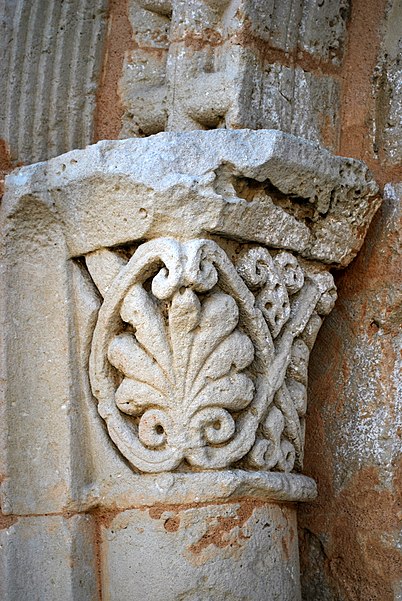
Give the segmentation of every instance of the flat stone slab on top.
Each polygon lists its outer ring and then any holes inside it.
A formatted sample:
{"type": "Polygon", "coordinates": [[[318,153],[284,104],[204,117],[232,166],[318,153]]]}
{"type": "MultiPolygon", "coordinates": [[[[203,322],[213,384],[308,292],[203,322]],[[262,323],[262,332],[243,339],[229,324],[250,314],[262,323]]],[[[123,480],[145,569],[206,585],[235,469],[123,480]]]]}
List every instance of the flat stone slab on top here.
{"type": "Polygon", "coordinates": [[[340,266],[348,264],[359,250],[371,219],[378,206],[377,187],[365,165],[360,161],[338,157],[308,141],[274,130],[212,130],[181,133],[168,132],[149,137],[100,142],[83,150],[76,150],[48,161],[19,169],[8,176],[5,201],[9,214],[18,204],[18,199],[28,195],[52,207],[62,221],[70,256],[84,255],[97,249],[160,236],[174,236],[182,239],[200,236],[218,235],[293,251],[306,258],[340,266]]]}

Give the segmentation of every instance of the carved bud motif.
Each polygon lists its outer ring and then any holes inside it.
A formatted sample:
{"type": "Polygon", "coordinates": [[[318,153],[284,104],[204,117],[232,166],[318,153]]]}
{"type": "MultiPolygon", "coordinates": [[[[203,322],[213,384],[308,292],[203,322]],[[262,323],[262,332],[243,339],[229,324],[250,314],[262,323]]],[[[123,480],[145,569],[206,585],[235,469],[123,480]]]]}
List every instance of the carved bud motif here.
{"type": "Polygon", "coordinates": [[[328,273],[306,278],[294,255],[282,251],[273,257],[262,247],[251,248],[240,257],[236,269],[222,249],[210,240],[193,240],[183,243],[173,239],[161,238],[141,245],[110,285],[104,287],[105,295],[94,334],[90,364],[90,379],[100,415],[105,419],[110,435],[122,453],[134,467],[147,472],[172,470],[181,464],[198,468],[219,469],[238,463],[256,469],[274,469],[289,471],[301,465],[304,433],[303,417],[306,407],[307,362],[311,346],[310,342],[321,322],[318,313],[327,311],[334,298],[332,278],[328,273]]]}

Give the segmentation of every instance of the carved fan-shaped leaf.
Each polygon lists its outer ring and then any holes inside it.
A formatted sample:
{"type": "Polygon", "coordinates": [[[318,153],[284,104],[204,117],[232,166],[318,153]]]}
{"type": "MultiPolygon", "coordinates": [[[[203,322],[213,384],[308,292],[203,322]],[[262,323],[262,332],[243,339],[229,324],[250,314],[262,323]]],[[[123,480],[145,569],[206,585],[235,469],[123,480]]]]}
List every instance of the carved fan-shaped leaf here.
{"type": "MultiPolygon", "coordinates": [[[[167,324],[162,315],[162,310],[142,287],[134,286],[123,303],[121,313],[123,319],[134,327],[134,333],[125,332],[115,337],[109,345],[108,358],[111,364],[125,376],[116,392],[115,401],[121,411],[134,416],[140,415],[150,408],[157,408],[168,412],[180,412],[187,420],[198,411],[208,406],[237,411],[245,408],[253,399],[254,385],[250,377],[241,372],[252,363],[254,356],[254,347],[247,335],[237,329],[239,314],[237,304],[231,296],[219,291],[210,294],[202,300],[189,288],[176,292],[169,306],[167,324]]],[[[183,423],[183,419],[175,419],[173,423],[183,423]]]]}
{"type": "Polygon", "coordinates": [[[250,378],[243,374],[237,374],[233,376],[222,377],[206,385],[195,398],[191,406],[197,410],[202,407],[211,406],[220,407],[233,410],[240,410],[245,408],[252,400],[254,391],[254,386],[250,378]]]}
{"type": "Polygon", "coordinates": [[[170,238],[162,238],[142,244],[110,285],[103,287],[104,298],[93,337],[90,364],[91,387],[99,402],[98,411],[106,423],[110,436],[133,466],[147,472],[159,472],[178,467],[184,459],[195,468],[222,469],[241,460],[255,469],[290,471],[302,465],[308,357],[324,315],[332,308],[337,293],[330,273],[308,269],[287,251],[270,251],[261,247],[249,247],[240,255],[235,268],[226,253],[212,240],[194,239],[184,243],[170,238]]]}
{"type": "Polygon", "coordinates": [[[135,331],[135,336],[138,341],[146,351],[158,364],[168,379],[173,382],[172,363],[170,353],[170,348],[167,336],[165,324],[163,318],[156,302],[143,288],[140,284],[136,284],[131,288],[124,301],[121,308],[121,316],[124,321],[132,325],[135,331]]]}
{"type": "Polygon", "coordinates": [[[225,375],[233,368],[240,371],[249,366],[253,360],[254,354],[254,348],[248,336],[238,330],[234,330],[223,340],[216,346],[214,350],[206,359],[201,369],[193,381],[192,388],[192,392],[195,396],[201,390],[208,380],[215,380],[225,375]]]}

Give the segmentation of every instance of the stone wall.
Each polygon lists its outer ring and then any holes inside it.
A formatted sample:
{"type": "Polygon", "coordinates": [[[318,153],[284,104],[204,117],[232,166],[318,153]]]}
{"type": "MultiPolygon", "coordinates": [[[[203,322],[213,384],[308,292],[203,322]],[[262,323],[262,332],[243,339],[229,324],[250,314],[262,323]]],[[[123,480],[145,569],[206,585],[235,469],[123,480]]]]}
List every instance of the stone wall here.
{"type": "MultiPolygon", "coordinates": [[[[300,507],[299,518],[303,596],[305,601],[394,601],[402,599],[399,569],[397,502],[400,491],[400,375],[401,311],[400,256],[402,107],[401,44],[402,5],[399,0],[242,1],[192,0],[111,0],[107,2],[65,2],[59,12],[54,2],[5,2],[0,5],[5,59],[0,76],[6,99],[0,112],[0,176],[15,166],[46,159],[97,140],[148,136],[162,131],[224,128],[279,129],[316,141],[338,154],[366,161],[384,192],[385,201],[374,219],[359,257],[341,274],[334,270],[339,299],[319,334],[310,364],[310,385],[304,472],[318,481],[319,499],[300,507]]],[[[85,526],[94,539],[102,524],[108,529],[125,514],[94,514],[85,526]]],[[[54,515],[63,536],[75,550],[81,543],[75,523],[54,515]]],[[[27,518],[38,536],[44,536],[40,517],[27,518]]],[[[4,516],[1,523],[19,532],[12,516],[4,516]]],[[[87,582],[90,590],[96,589],[96,582],[87,582]]]]}

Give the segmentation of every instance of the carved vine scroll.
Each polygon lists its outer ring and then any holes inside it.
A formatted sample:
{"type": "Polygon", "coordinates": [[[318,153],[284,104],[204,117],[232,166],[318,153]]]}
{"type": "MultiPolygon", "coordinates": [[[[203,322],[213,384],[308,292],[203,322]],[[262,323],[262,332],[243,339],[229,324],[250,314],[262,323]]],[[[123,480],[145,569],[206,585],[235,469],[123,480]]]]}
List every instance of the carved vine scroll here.
{"type": "Polygon", "coordinates": [[[308,357],[323,315],[331,310],[336,295],[332,277],[327,273],[305,274],[294,256],[287,252],[270,253],[262,247],[251,248],[241,255],[235,267],[223,250],[214,241],[199,239],[182,242],[169,238],[160,238],[142,244],[107,286],[99,286],[104,296],[93,338],[90,362],[90,377],[99,412],[106,422],[109,434],[121,452],[135,468],[145,472],[160,472],[187,465],[187,469],[220,469],[236,464],[255,469],[290,471],[302,467],[308,357]]]}

